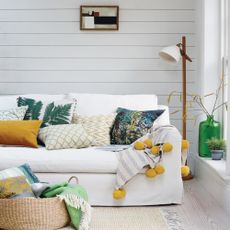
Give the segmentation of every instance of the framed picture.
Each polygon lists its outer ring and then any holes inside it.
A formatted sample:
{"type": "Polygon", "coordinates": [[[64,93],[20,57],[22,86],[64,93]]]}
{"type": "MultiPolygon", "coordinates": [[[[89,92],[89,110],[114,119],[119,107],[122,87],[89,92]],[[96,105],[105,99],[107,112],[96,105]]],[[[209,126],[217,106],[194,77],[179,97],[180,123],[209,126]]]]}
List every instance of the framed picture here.
{"type": "Polygon", "coordinates": [[[82,5],[80,8],[80,29],[83,30],[118,30],[119,28],[119,6],[98,6],[86,5],[82,5]]]}

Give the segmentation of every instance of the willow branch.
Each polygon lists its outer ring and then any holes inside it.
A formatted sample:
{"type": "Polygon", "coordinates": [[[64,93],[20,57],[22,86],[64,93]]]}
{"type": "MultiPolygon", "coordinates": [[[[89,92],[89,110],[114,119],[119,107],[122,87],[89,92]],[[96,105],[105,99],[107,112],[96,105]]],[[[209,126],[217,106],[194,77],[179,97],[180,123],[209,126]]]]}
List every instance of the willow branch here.
{"type": "Polygon", "coordinates": [[[217,106],[213,109],[213,113],[214,112],[219,108],[225,105],[227,105],[227,102],[225,102],[217,106]]]}
{"type": "Polygon", "coordinates": [[[205,107],[200,96],[195,96],[194,99],[196,103],[197,103],[207,116],[210,116],[210,114],[205,107]]]}
{"type": "Polygon", "coordinates": [[[213,114],[216,109],[216,105],[219,97],[220,91],[222,87],[223,83],[223,78],[221,78],[221,81],[219,86],[216,92],[216,95],[214,105],[211,113],[213,116],[213,114]]]}

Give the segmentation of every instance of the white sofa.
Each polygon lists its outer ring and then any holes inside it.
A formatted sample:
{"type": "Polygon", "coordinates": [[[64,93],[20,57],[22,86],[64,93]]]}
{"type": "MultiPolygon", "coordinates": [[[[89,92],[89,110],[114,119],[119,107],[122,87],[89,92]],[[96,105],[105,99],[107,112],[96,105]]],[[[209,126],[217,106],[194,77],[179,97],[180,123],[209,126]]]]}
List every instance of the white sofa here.
{"type": "MultiPolygon", "coordinates": [[[[89,194],[91,204],[101,206],[135,206],[139,205],[180,204],[182,201],[183,188],[180,171],[181,161],[180,148],[181,150],[181,138],[179,133],[168,140],[174,146],[172,154],[163,157],[163,164],[167,170],[164,174],[153,179],[149,179],[142,173],[139,174],[125,186],[127,193],[126,199],[117,201],[113,199],[112,194],[114,187],[119,153],[104,151],[94,147],[82,149],[72,149],[48,151],[43,146],[37,149],[21,147],[0,147],[0,170],[19,165],[24,163],[28,163],[39,178],[43,181],[55,182],[60,181],[67,180],[70,176],[75,175],[79,178],[80,182],[87,190],[89,194]]],[[[161,106],[157,105],[157,97],[154,95],[123,95],[77,94],[72,93],[67,95],[25,95],[23,96],[39,99],[55,100],[67,98],[77,98],[77,113],[81,115],[109,114],[116,111],[117,107],[124,107],[130,109],[142,110],[165,109],[165,112],[157,119],[157,123],[163,125],[169,124],[169,114],[167,106],[161,106]]],[[[0,110],[12,108],[17,106],[16,99],[18,95],[12,96],[0,96],[0,110]]]]}

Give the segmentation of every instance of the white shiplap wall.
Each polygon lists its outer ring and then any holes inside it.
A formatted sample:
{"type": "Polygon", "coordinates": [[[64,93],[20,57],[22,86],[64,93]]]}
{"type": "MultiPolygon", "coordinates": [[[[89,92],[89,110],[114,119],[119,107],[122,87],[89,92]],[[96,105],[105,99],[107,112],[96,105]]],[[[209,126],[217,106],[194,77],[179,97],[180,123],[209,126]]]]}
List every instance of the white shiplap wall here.
{"type": "MultiPolygon", "coordinates": [[[[99,0],[95,1],[71,0],[0,0],[0,94],[50,93],[83,92],[120,94],[146,93],[159,95],[159,102],[165,105],[168,94],[172,91],[181,89],[181,66],[170,66],[160,60],[157,54],[162,47],[179,42],[182,35],[186,35],[188,40],[188,52],[193,59],[193,63],[188,63],[188,91],[193,91],[195,84],[196,63],[195,38],[195,1],[189,0],[115,0],[111,1],[99,0]],[[116,32],[83,32],[79,30],[79,8],[80,4],[116,4],[120,6],[120,29],[116,32]]],[[[180,113],[172,118],[172,122],[181,128],[180,113]]],[[[180,106],[179,100],[174,100],[171,106],[174,110],[180,106]]],[[[192,129],[192,122],[188,123],[188,134],[192,129]]]]}

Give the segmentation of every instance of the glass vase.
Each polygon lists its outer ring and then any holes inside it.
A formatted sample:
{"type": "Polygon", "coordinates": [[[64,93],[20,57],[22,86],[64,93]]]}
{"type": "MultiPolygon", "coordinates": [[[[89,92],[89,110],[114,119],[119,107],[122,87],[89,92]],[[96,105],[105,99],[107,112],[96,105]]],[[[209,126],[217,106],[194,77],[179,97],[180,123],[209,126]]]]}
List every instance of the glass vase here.
{"type": "Polygon", "coordinates": [[[199,124],[199,156],[201,157],[205,157],[209,158],[211,157],[211,153],[208,148],[207,141],[207,140],[212,138],[213,137],[218,138],[218,140],[221,136],[221,127],[220,122],[214,120],[214,116],[207,116],[207,119],[199,124]]]}

